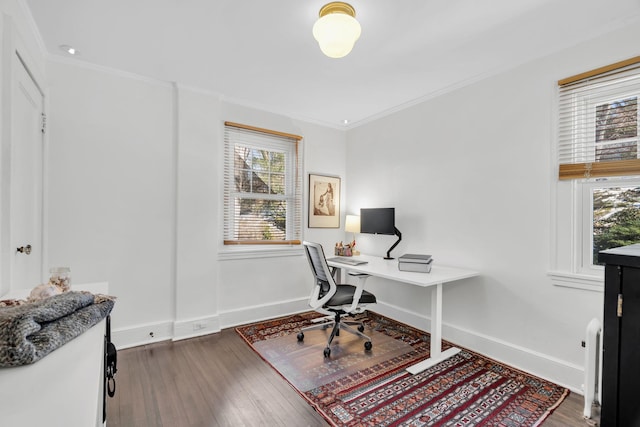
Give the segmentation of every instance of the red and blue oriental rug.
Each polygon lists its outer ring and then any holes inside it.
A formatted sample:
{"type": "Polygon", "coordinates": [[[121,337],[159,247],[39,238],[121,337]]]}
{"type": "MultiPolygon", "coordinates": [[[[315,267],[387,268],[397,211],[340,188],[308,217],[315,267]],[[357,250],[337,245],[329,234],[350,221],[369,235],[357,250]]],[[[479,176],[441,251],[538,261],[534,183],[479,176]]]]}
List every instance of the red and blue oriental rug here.
{"type": "MultiPolygon", "coordinates": [[[[365,353],[362,340],[346,332],[333,340],[331,358],[324,358],[323,352],[329,330],[308,331],[303,342],[298,342],[296,336],[300,328],[310,325],[319,314],[310,312],[238,327],[236,330],[251,347],[276,370],[333,426],[477,426],[528,427],[540,425],[569,393],[567,389],[464,349],[458,354],[419,374],[413,375],[406,372],[405,368],[429,357],[429,334],[370,311],[359,316],[366,326],[365,333],[372,337],[373,349],[365,353]]],[[[451,343],[443,342],[443,349],[450,347],[451,343]]]]}

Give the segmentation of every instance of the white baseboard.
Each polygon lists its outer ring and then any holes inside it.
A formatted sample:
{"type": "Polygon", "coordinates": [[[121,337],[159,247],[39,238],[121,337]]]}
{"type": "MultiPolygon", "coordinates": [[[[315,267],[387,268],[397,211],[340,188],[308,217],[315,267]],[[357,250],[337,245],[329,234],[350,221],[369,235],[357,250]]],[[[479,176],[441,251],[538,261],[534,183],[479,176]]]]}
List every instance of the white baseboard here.
{"type": "Polygon", "coordinates": [[[307,297],[301,299],[289,300],[265,305],[255,306],[221,312],[217,315],[189,319],[172,322],[168,321],[144,324],[126,328],[112,330],[112,340],[118,349],[122,349],[149,344],[162,341],[171,340],[175,341],[202,336],[218,332],[222,329],[301,312],[309,310],[307,297]]]}
{"type": "Polygon", "coordinates": [[[222,329],[249,323],[270,319],[290,314],[302,312],[310,310],[308,303],[308,298],[289,300],[276,303],[242,308],[233,310],[223,311],[219,313],[220,323],[222,329]]]}
{"type": "MultiPolygon", "coordinates": [[[[481,354],[500,362],[507,364],[518,369],[568,388],[572,391],[579,394],[583,393],[582,384],[584,380],[584,368],[574,364],[537,351],[516,345],[497,338],[446,323],[443,323],[443,339],[481,354]]],[[[430,319],[424,315],[420,314],[378,301],[373,311],[428,332],[430,328],[430,319]]]]}
{"type": "Polygon", "coordinates": [[[209,316],[178,321],[174,322],[174,329],[173,340],[175,341],[207,335],[213,333],[220,332],[219,316],[209,316]]]}
{"type": "Polygon", "coordinates": [[[157,342],[169,340],[173,338],[173,321],[163,321],[165,322],[150,323],[122,329],[113,329],[111,336],[113,342],[119,350],[121,349],[150,344],[157,342]]]}
{"type": "MultiPolygon", "coordinates": [[[[216,315],[173,322],[169,321],[161,322],[112,331],[112,339],[118,348],[122,349],[167,340],[181,340],[218,332],[222,329],[301,312],[308,311],[307,299],[303,298],[275,303],[232,310],[223,311],[216,315]]],[[[583,393],[582,384],[584,380],[584,368],[543,353],[516,345],[497,338],[443,322],[443,339],[542,378],[555,382],[579,394],[583,393]]],[[[428,332],[430,328],[430,319],[424,315],[378,301],[373,311],[428,332]]]]}
{"type": "Polygon", "coordinates": [[[173,322],[169,321],[150,323],[122,329],[112,330],[112,340],[118,349],[122,349],[154,343],[169,340],[174,340],[174,341],[206,335],[220,331],[219,320],[218,316],[203,317],[173,322]]]}

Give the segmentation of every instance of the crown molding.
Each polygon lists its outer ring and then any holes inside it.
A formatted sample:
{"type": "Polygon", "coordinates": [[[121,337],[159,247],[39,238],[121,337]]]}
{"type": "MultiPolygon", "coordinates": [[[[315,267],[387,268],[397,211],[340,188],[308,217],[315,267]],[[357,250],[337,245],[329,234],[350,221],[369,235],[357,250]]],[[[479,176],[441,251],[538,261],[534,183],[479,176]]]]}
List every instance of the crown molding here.
{"type": "Polygon", "coordinates": [[[79,58],[71,58],[56,54],[47,53],[45,57],[48,61],[67,65],[71,65],[90,70],[125,78],[127,78],[167,88],[172,88],[174,83],[166,81],[114,68],[100,65],[83,60],[79,58]]]}

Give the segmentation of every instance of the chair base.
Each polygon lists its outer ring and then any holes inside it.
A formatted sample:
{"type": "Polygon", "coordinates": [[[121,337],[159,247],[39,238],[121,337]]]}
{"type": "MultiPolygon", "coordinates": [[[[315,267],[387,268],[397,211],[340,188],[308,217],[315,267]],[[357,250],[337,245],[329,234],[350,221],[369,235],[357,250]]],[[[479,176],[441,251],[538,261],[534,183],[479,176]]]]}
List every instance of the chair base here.
{"type": "Polygon", "coordinates": [[[335,316],[333,320],[318,324],[309,326],[304,328],[298,333],[297,338],[299,342],[304,341],[304,332],[307,331],[320,329],[325,330],[331,327],[332,331],[328,339],[326,348],[324,350],[324,356],[329,358],[331,350],[330,346],[335,336],[339,336],[341,330],[348,332],[366,340],[364,344],[365,351],[370,351],[372,348],[371,338],[363,333],[364,329],[364,325],[363,322],[351,321],[346,321],[342,319],[342,315],[347,313],[341,312],[335,312],[335,316]],[[357,329],[352,327],[357,325],[357,329]]]}

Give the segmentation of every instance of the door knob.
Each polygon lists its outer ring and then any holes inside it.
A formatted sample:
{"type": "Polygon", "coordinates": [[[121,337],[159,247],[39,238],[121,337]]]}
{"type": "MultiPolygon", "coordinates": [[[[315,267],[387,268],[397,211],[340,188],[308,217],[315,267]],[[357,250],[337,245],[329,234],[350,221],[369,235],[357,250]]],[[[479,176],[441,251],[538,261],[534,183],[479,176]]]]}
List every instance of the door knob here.
{"type": "Polygon", "coordinates": [[[28,256],[31,252],[32,248],[30,244],[28,244],[28,245],[17,248],[17,252],[24,253],[28,256]]]}

